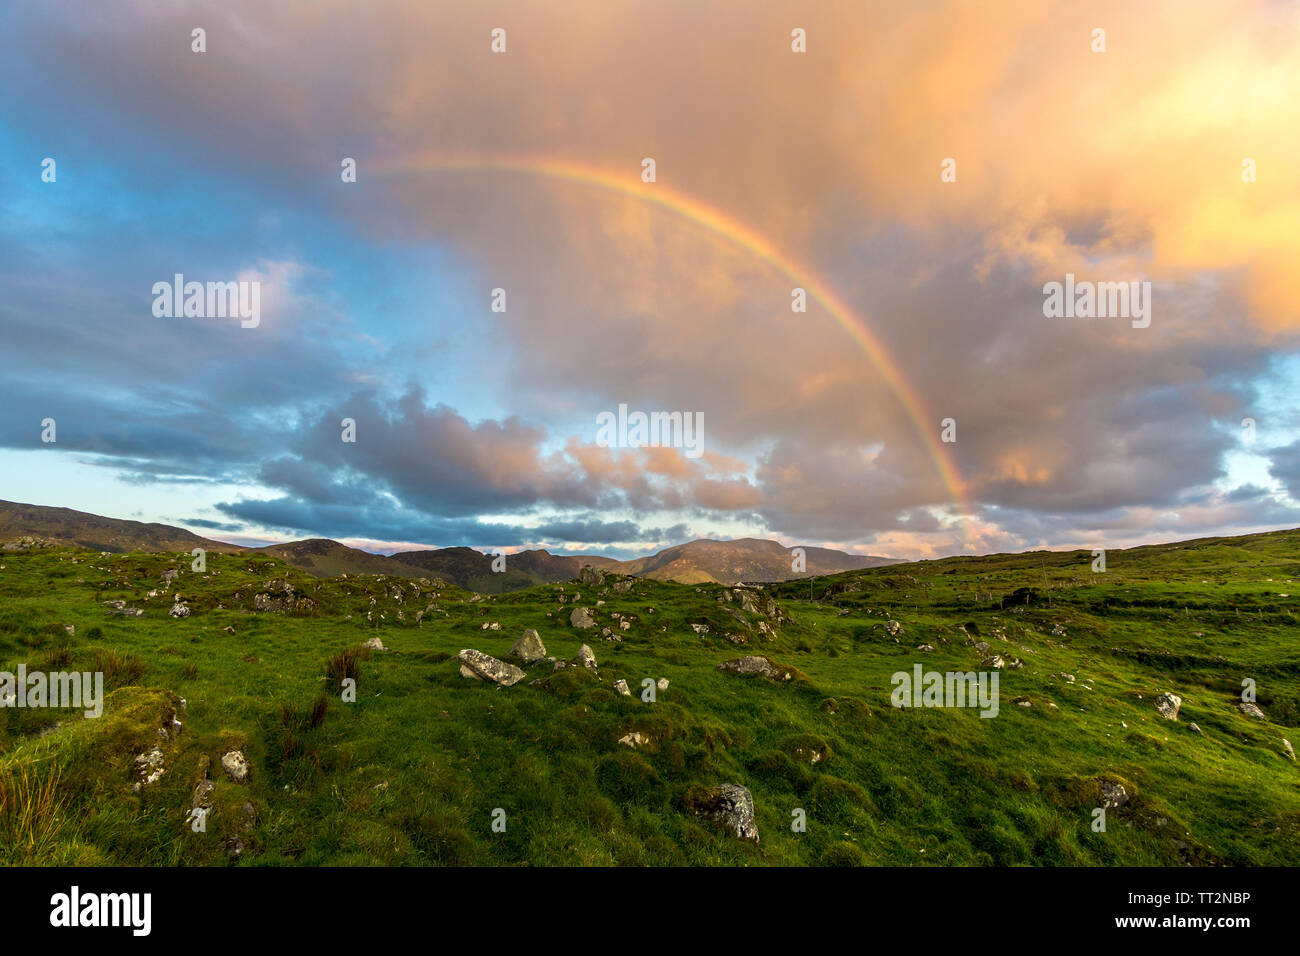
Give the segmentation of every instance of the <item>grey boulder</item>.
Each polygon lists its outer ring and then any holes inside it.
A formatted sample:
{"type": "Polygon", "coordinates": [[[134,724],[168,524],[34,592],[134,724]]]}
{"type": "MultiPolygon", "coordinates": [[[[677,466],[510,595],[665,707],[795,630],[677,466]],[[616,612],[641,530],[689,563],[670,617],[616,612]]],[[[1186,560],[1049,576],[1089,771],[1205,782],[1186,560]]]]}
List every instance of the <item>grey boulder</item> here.
{"type": "Polygon", "coordinates": [[[501,686],[512,686],[525,676],[525,672],[519,668],[475,649],[462,649],[458,655],[461,676],[490,681],[501,686]]]}
{"type": "Polygon", "coordinates": [[[520,660],[527,664],[534,663],[543,659],[547,656],[546,649],[537,631],[531,628],[525,630],[523,634],[510,649],[507,656],[520,660]]]}

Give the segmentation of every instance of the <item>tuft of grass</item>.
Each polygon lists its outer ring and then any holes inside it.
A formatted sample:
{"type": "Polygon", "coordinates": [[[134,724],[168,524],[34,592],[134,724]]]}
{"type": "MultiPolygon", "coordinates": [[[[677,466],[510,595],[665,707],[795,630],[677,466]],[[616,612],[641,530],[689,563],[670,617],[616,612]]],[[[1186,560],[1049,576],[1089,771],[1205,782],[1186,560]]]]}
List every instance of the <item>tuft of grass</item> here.
{"type": "Polygon", "coordinates": [[[330,682],[336,685],[347,679],[359,680],[361,671],[359,662],[370,659],[371,650],[363,645],[357,645],[345,649],[327,660],[325,666],[325,675],[330,682]]]}
{"type": "Polygon", "coordinates": [[[106,689],[116,689],[122,687],[139,685],[148,667],[137,653],[97,648],[92,653],[90,670],[103,673],[106,689]]]}
{"type": "Polygon", "coordinates": [[[42,654],[37,668],[45,672],[64,671],[72,667],[72,650],[67,644],[62,644],[42,654]]]}
{"type": "Polygon", "coordinates": [[[0,766],[0,858],[8,865],[35,865],[49,859],[65,828],[66,797],[60,789],[61,769],[52,765],[43,770],[25,766],[16,767],[10,764],[0,766]]]}

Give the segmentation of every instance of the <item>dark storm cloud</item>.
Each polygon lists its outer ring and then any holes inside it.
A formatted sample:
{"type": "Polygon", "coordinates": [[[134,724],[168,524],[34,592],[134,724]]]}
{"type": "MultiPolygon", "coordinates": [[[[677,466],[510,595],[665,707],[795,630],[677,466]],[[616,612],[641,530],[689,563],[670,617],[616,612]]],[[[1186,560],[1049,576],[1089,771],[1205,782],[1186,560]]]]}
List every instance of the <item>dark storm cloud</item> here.
{"type": "MultiPolygon", "coordinates": [[[[951,532],[926,510],[952,504],[924,439],[947,416],[958,421],[953,456],[991,545],[1110,529],[1164,533],[1176,508],[1197,512],[1186,522],[1276,520],[1287,511],[1264,497],[1220,499],[1204,489],[1223,476],[1228,430],[1257,399],[1252,384],[1277,352],[1295,348],[1297,231],[1286,177],[1265,177],[1244,193],[1222,159],[1248,141],[1282,169],[1295,167],[1295,139],[1273,105],[1242,91],[1293,86],[1295,45],[1275,4],[1148,4],[1110,9],[1114,34],[1144,37],[1140,59],[1071,57],[1090,15],[1073,4],[928,5],[881,14],[838,7],[803,11],[817,55],[788,54],[788,8],[776,3],[702,9],[699,4],[507,5],[516,42],[509,57],[491,58],[484,40],[497,12],[462,4],[392,3],[375,9],[291,0],[274,4],[55,3],[18,10],[0,47],[0,70],[15,125],[81,170],[123,168],[192,207],[183,226],[164,230],[106,195],[0,244],[17,251],[0,270],[7,369],[0,381],[0,445],[30,449],[43,416],[59,419],[60,447],[120,460],[131,481],[220,479],[272,488],[271,502],[231,502],[243,519],[321,533],[476,536],[483,513],[584,512],[570,530],[625,528],[619,509],[754,516],[773,533],[849,542],[895,531],[899,547],[922,549],[951,532]],[[342,345],[367,331],[350,323],[369,302],[337,302],[298,252],[318,226],[357,244],[447,248],[472,285],[509,285],[512,311],[492,326],[464,317],[477,364],[501,371],[504,412],[472,421],[456,396],[393,385],[380,362],[360,363],[342,345]],[[659,158],[661,184],[737,221],[807,269],[793,280],[755,253],[755,241],[573,179],[420,170],[432,149],[563,158],[632,177],[646,154],[659,158]],[[617,457],[567,444],[552,422],[586,420],[618,404],[704,412],[710,452],[756,461],[756,471],[679,471],[650,455],[617,457]],[[152,319],[143,292],[177,258],[209,272],[260,262],[283,310],[259,332],[152,319]],[[1118,320],[1046,320],[1041,284],[1070,270],[1099,279],[1153,278],[1157,299],[1149,330],[1118,320]],[[820,305],[792,315],[789,287],[797,281],[843,300],[887,356],[877,364],[820,305]],[[924,420],[916,422],[887,380],[893,369],[916,391],[924,420]],[[208,26],[209,54],[188,51],[196,16],[208,26]],[[356,188],[339,186],[338,160],[359,158],[356,188]],[[1225,78],[1212,99],[1188,94],[1199,76],[1225,78]],[[938,160],[958,157],[959,181],[939,183],[938,160]],[[357,419],[358,443],[339,442],[340,418],[357,419]]],[[[1296,489],[1296,452],[1274,454],[1274,475],[1296,489]]]]}

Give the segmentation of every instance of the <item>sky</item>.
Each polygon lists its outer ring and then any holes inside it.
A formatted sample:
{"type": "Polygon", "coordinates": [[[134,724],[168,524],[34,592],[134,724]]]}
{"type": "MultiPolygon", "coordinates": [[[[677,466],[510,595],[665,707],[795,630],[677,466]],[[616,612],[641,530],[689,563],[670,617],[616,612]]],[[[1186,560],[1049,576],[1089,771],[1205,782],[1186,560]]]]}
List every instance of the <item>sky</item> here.
{"type": "Polygon", "coordinates": [[[698,537],[760,537],[902,558],[1053,548],[1102,548],[1300,526],[1300,4],[1280,0],[885,4],[748,0],[433,2],[52,0],[9,7],[0,53],[0,498],[180,526],[238,544],[325,536],[378,551],[459,545],[632,556],[698,537]],[[155,282],[257,282],[260,319],[155,315],[155,282]],[[1150,283],[1150,319],[1045,315],[1046,284],[1150,283]],[[598,422],[621,406],[700,422],[699,449],[601,441],[598,422]]]}

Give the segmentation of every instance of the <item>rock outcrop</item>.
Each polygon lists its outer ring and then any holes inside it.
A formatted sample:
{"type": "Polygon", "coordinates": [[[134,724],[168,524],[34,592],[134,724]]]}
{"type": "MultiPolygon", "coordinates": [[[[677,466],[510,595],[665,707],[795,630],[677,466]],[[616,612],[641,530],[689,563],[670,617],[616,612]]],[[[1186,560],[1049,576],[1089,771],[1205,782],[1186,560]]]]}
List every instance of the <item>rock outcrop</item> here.
{"type": "Polygon", "coordinates": [[[788,681],[794,678],[794,669],[777,663],[766,657],[757,655],[752,655],[722,662],[717,665],[718,669],[728,673],[744,676],[757,676],[772,680],[788,681]]]}
{"type": "Polygon", "coordinates": [[[543,659],[547,656],[547,651],[537,631],[531,628],[526,629],[507,654],[507,656],[521,661],[526,664],[534,663],[543,659]]]}
{"type": "Polygon", "coordinates": [[[745,786],[725,783],[688,796],[692,811],[725,829],[738,838],[759,842],[759,835],[755,820],[752,794],[745,786]]]}
{"type": "Polygon", "coordinates": [[[1164,692],[1155,699],[1155,706],[1162,717],[1171,720],[1177,720],[1179,711],[1182,703],[1182,698],[1169,692],[1164,692]]]}
{"type": "Polygon", "coordinates": [[[525,673],[522,669],[474,649],[462,649],[458,655],[461,676],[490,681],[504,687],[512,686],[524,677],[525,673]]]}

